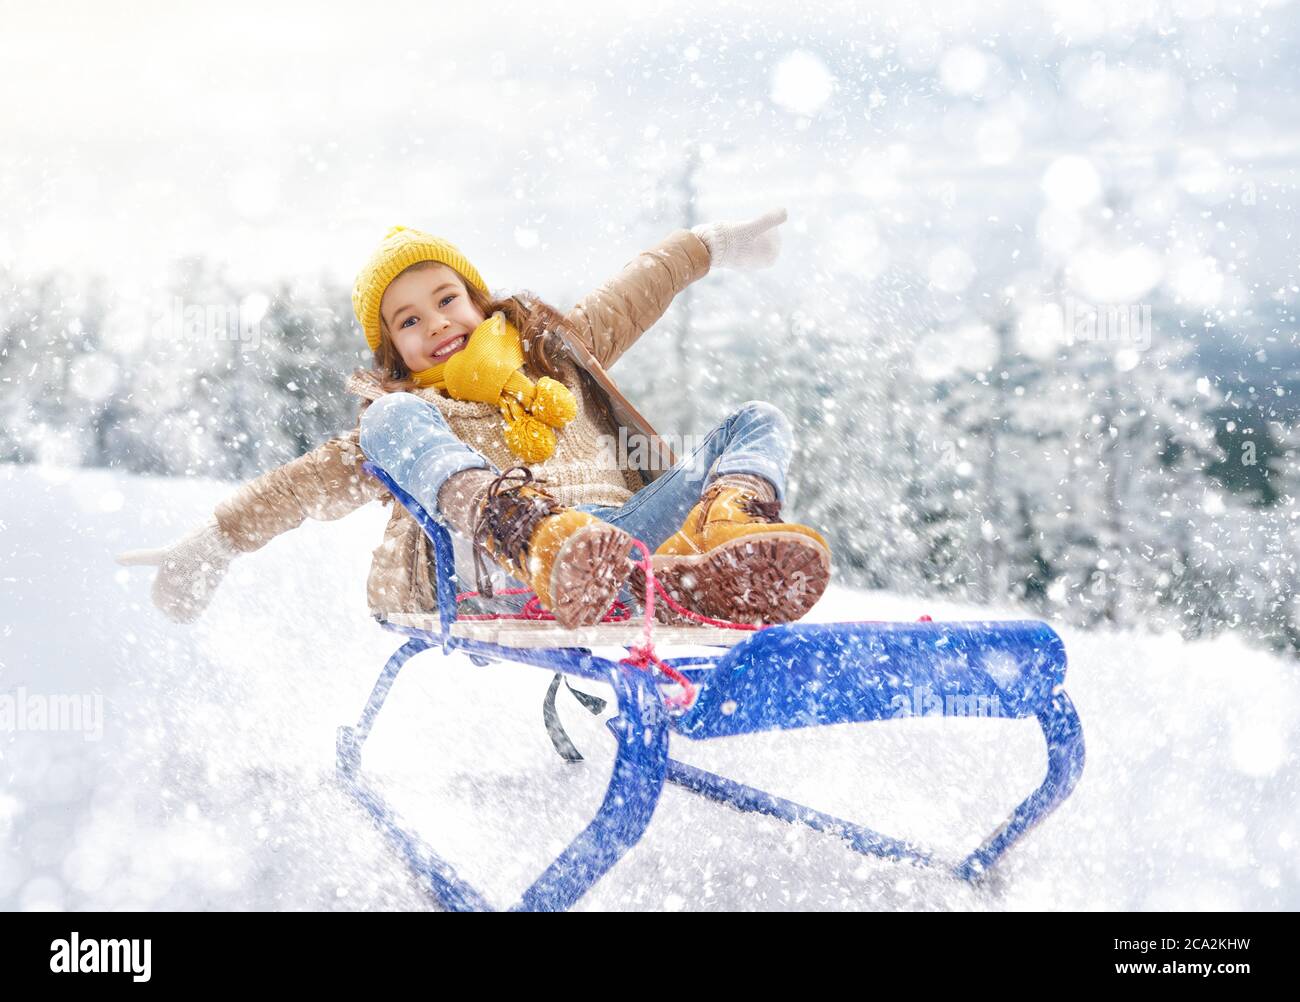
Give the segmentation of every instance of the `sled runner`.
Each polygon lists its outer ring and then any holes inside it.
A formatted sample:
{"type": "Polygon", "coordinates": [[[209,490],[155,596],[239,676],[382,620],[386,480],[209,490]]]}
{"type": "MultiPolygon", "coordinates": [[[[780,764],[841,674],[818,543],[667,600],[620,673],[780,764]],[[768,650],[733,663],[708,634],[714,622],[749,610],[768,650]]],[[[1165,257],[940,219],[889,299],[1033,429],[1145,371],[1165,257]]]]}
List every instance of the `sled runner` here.
{"type": "MultiPolygon", "coordinates": [[[[452,910],[488,910],[489,903],[414,833],[406,829],[360,769],[362,748],[400,670],[414,655],[437,647],[445,655],[463,651],[474,663],[511,662],[544,668],[558,673],[547,699],[550,709],[562,675],[612,685],[619,713],[607,724],[619,744],[606,796],[594,819],[524,892],[514,910],[558,910],[570,907],[641,838],[667,781],[713,800],[836,835],[859,853],[947,869],[964,880],[977,881],[1013,844],[1064,801],[1078,781],[1085,760],[1081,723],[1063,687],[1066,663],[1063,641],[1046,623],[1032,621],[794,623],[751,629],[653,626],[653,644],[647,640],[651,619],[628,619],[570,631],[538,619],[473,619],[458,617],[453,550],[450,534],[380,468],[366,462],[365,470],[379,479],[416,518],[431,540],[436,564],[437,616],[389,616],[381,625],[408,638],[386,663],[357,724],[338,729],[337,773],[443,905],[452,910]],[[698,740],[775,730],[933,714],[1037,719],[1047,743],[1047,773],[1042,782],[980,846],[954,865],[917,846],[672,759],[670,737],[698,740]],[[659,659],[654,644],[711,647],[711,655],[659,659]],[[617,661],[593,655],[592,647],[624,646],[630,657],[617,661]]],[[[575,693],[595,713],[604,701],[575,693]]],[[[551,735],[562,755],[565,741],[551,735]]]]}

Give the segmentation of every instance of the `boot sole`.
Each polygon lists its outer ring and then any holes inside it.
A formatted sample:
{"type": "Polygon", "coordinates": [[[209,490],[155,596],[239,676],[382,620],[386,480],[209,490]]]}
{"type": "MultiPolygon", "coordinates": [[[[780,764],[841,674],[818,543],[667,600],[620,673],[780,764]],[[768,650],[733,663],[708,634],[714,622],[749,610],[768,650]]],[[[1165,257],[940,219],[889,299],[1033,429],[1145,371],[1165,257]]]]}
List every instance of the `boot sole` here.
{"type": "Polygon", "coordinates": [[[596,523],[581,528],[565,541],[556,557],[551,578],[552,613],[563,628],[570,629],[593,625],[599,621],[612,604],[629,575],[632,565],[629,559],[632,539],[627,533],[608,523],[596,523]]]}
{"type": "MultiPolygon", "coordinates": [[[[829,550],[802,533],[772,532],[738,539],[697,556],[654,556],[653,563],[655,575],[675,601],[694,612],[714,618],[755,625],[795,622],[807,613],[820,598],[829,583],[831,558],[829,550]]],[[[660,597],[655,606],[655,619],[667,625],[683,625],[695,622],[675,612],[660,597]]],[[[634,595],[643,602],[645,591],[645,575],[637,565],[630,576],[634,595]]]]}

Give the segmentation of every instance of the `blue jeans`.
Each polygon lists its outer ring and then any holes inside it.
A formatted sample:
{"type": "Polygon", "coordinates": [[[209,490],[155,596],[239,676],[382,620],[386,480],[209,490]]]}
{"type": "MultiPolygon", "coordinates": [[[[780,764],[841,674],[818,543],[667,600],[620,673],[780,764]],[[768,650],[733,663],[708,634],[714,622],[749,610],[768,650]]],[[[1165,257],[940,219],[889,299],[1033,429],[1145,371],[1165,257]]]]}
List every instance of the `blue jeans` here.
{"type": "MultiPolygon", "coordinates": [[[[694,450],[618,507],[584,504],[577,507],[617,526],[646,544],[652,552],[678,530],[708,484],[723,474],[751,474],[771,481],[779,501],[785,501],[785,481],[792,454],[793,438],[790,422],[778,408],[761,401],[749,401],[712,430],[694,450]]],[[[360,445],[367,458],[379,465],[436,520],[445,525],[437,503],[438,493],[448,477],[467,469],[487,469],[500,472],[483,454],[458,438],[435,406],[410,393],[390,393],[374,402],[361,417],[360,445]]],[[[508,587],[524,587],[523,583],[511,580],[508,587]]],[[[631,593],[625,588],[621,597],[627,601],[631,593]]]]}

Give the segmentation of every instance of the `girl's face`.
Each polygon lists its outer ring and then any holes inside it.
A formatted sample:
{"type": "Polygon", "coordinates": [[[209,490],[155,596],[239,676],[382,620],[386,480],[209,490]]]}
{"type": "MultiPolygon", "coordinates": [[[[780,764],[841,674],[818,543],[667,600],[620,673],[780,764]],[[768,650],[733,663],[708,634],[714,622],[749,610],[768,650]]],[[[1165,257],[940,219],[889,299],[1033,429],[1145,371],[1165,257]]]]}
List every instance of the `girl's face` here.
{"type": "Polygon", "coordinates": [[[454,270],[443,264],[401,273],[387,288],[381,298],[380,313],[386,324],[391,340],[409,370],[416,373],[443,362],[464,348],[469,336],[486,319],[470,299],[462,281],[454,270]]]}

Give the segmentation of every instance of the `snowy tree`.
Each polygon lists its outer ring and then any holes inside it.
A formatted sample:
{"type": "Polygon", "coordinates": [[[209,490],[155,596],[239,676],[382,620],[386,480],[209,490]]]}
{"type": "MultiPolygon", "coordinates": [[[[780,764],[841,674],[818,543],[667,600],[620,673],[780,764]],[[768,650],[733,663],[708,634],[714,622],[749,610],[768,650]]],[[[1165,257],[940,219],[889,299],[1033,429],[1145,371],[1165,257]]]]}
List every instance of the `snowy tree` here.
{"type": "Polygon", "coordinates": [[[1170,601],[1170,584],[1187,570],[1193,539],[1205,516],[1205,465],[1217,455],[1207,411],[1213,402],[1192,371],[1181,365],[1188,346],[1176,341],[1139,353],[1096,344],[1076,344],[1058,354],[1044,368],[1038,395],[1027,404],[1043,436],[1043,456],[1057,484],[1035,521],[1033,530],[1053,579],[1048,592],[1056,602],[1074,609],[1084,621],[1130,622],[1151,614],[1159,603],[1170,601]]]}

